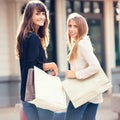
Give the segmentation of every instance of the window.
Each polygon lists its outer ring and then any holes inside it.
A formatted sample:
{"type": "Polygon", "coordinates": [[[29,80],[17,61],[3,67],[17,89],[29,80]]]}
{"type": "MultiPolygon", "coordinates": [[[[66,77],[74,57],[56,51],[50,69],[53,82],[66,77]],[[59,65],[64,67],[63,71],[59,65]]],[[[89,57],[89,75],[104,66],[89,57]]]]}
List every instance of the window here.
{"type": "Polygon", "coordinates": [[[86,13],[90,13],[91,11],[91,9],[90,2],[84,2],[84,8],[83,12],[86,13]]]}
{"type": "Polygon", "coordinates": [[[114,22],[115,30],[115,46],[116,60],[116,66],[119,66],[120,64],[120,33],[119,35],[120,31],[120,20],[119,22],[116,18],[117,13],[118,14],[116,10],[117,6],[117,2],[114,2],[114,9],[115,7],[114,12],[115,17],[114,15],[114,17],[115,21],[114,19],[115,23],[114,22]]]}

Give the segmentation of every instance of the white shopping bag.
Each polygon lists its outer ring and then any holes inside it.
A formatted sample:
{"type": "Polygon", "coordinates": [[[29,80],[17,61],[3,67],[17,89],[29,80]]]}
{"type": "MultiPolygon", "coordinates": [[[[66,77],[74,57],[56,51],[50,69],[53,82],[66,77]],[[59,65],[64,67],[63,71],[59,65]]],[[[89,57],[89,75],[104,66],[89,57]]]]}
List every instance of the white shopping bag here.
{"type": "Polygon", "coordinates": [[[64,89],[63,89],[61,81],[59,77],[53,76],[48,74],[42,70],[38,68],[35,65],[34,67],[34,77],[35,93],[35,99],[31,101],[30,102],[34,104],[38,107],[45,109],[47,109],[53,111],[57,111],[61,112],[66,111],[67,104],[66,101],[66,95],[64,89]]]}

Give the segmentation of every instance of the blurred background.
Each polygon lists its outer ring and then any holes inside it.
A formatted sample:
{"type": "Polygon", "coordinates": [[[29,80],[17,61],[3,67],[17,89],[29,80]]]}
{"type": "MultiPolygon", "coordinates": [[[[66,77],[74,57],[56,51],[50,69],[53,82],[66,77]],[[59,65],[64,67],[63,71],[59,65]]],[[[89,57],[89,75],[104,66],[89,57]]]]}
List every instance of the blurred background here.
{"type": "MultiPolygon", "coordinates": [[[[56,62],[59,68],[60,76],[69,66],[67,60],[67,52],[68,54],[66,35],[66,20],[68,15],[73,12],[77,12],[84,16],[87,20],[89,27],[89,35],[91,39],[97,57],[100,62],[102,67],[106,73],[113,84],[112,90],[108,90],[106,94],[110,94],[110,98],[112,107],[111,110],[115,111],[120,118],[120,110],[117,108],[120,103],[115,101],[120,101],[120,63],[120,0],[40,0],[45,3],[49,11],[50,15],[50,44],[48,48],[48,62],[52,61],[56,62]],[[114,103],[118,105],[114,107],[114,103]]],[[[20,91],[20,79],[19,62],[15,55],[16,39],[16,35],[23,12],[26,4],[29,0],[0,0],[0,64],[0,108],[5,109],[3,108],[14,106],[20,102],[19,89],[20,91]]]]}

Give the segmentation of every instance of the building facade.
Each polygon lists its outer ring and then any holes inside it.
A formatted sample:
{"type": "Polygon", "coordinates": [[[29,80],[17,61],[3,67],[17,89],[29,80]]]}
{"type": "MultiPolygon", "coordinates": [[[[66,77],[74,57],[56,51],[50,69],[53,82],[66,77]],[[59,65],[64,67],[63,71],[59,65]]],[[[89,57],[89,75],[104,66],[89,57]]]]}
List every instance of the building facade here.
{"type": "MultiPolygon", "coordinates": [[[[119,28],[119,22],[120,21],[116,20],[116,16],[117,0],[42,0],[47,6],[49,10],[50,14],[50,44],[48,48],[48,61],[53,61],[57,63],[60,72],[64,72],[68,67],[69,66],[67,62],[67,53],[66,26],[66,20],[68,15],[72,12],[77,12],[85,16],[88,22],[89,28],[89,34],[93,44],[93,46],[95,49],[95,53],[101,64],[101,65],[111,80],[111,69],[116,67],[120,65],[120,51],[119,28]]],[[[0,17],[1,15],[0,24],[0,60],[1,63],[0,68],[0,106],[6,106],[13,105],[19,101],[20,76],[19,68],[19,64],[18,60],[15,55],[16,35],[19,24],[23,11],[25,4],[30,0],[0,0],[0,17]]]]}

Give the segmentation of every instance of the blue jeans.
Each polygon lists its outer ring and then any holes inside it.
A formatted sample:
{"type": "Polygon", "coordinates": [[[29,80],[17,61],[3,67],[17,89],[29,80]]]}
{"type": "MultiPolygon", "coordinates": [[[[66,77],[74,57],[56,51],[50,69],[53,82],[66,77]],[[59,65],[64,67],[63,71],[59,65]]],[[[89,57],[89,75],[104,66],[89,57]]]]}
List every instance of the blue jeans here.
{"type": "Polygon", "coordinates": [[[95,120],[97,110],[98,106],[98,104],[89,103],[89,102],[75,109],[72,103],[70,101],[68,106],[66,115],[65,120],[95,120]]]}
{"type": "Polygon", "coordinates": [[[38,108],[33,104],[25,102],[22,102],[23,106],[23,109],[26,115],[27,119],[28,120],[53,120],[54,114],[54,112],[44,109],[40,108],[38,108]]]}
{"type": "Polygon", "coordinates": [[[54,113],[54,117],[53,120],[64,120],[65,118],[65,112],[60,112],[62,113],[54,113]]]}

